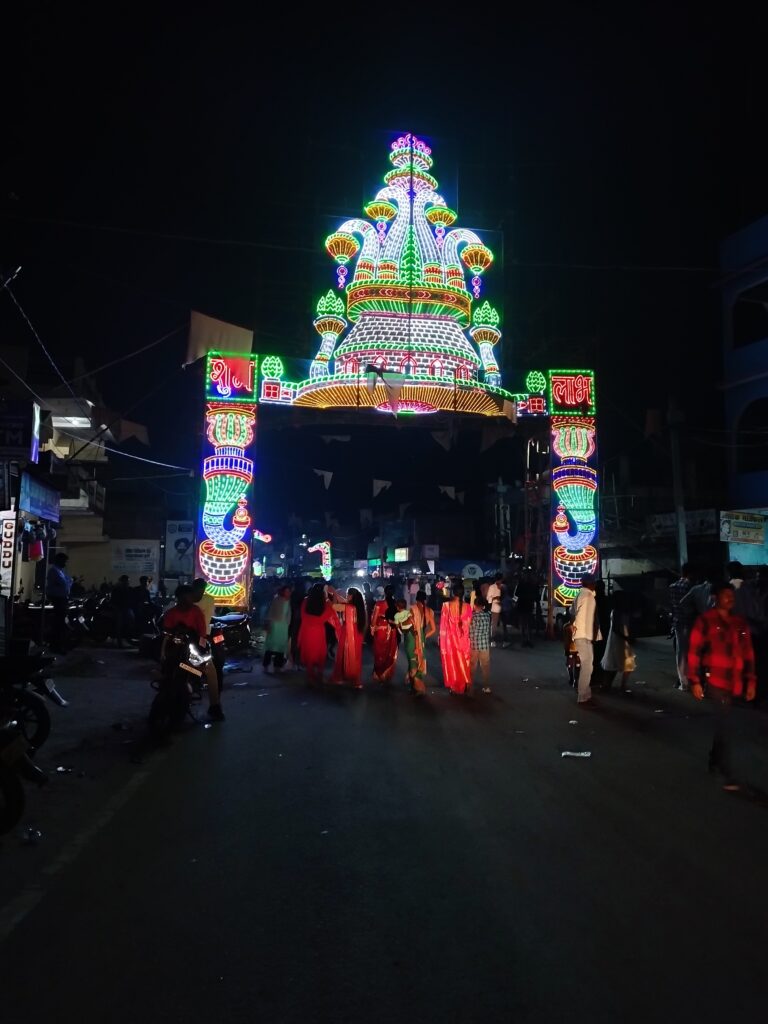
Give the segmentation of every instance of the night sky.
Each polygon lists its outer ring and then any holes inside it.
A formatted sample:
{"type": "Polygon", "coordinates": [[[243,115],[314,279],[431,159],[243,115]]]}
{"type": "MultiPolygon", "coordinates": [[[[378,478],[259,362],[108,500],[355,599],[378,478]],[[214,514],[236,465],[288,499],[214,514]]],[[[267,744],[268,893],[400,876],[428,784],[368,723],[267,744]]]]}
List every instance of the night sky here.
{"type": "MultiPolygon", "coordinates": [[[[109,7],[108,19],[79,21],[71,9],[32,4],[4,27],[12,58],[4,92],[0,267],[24,266],[13,288],[66,375],[79,355],[91,369],[185,324],[191,307],[255,329],[257,350],[309,360],[317,343],[310,321],[317,295],[334,281],[321,241],[339,218],[358,214],[384,174],[389,139],[410,129],[433,144],[436,177],[459,204],[459,224],[504,233],[496,296],[503,290],[505,385],[520,390],[526,368],[592,365],[597,370],[602,452],[609,459],[623,449],[645,458],[645,410],[676,394],[696,424],[718,436],[720,369],[717,246],[721,237],[767,212],[764,84],[757,23],[725,25],[698,5],[637,7],[609,22],[570,5],[495,23],[465,7],[459,16],[433,10],[425,24],[383,8],[354,23],[345,8],[318,9],[315,25],[292,10],[287,19],[189,17],[144,21],[135,7],[109,7]]],[[[181,369],[187,334],[182,330],[156,349],[96,378],[107,404],[150,426],[151,449],[129,448],[163,461],[193,466],[197,450],[197,379],[181,369]]],[[[27,345],[31,339],[7,297],[0,297],[2,342],[27,345]]],[[[32,374],[46,372],[43,355],[33,350],[32,374]]]]}

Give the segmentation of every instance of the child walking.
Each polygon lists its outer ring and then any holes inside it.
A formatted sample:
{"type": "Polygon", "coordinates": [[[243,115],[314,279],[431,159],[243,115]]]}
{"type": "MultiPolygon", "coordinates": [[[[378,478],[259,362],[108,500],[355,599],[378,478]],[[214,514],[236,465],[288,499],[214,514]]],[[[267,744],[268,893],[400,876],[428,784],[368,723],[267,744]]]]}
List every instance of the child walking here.
{"type": "Polygon", "coordinates": [[[470,650],[470,683],[467,689],[467,695],[471,695],[476,665],[479,667],[482,681],[482,693],[491,694],[490,679],[490,657],[492,617],[488,601],[477,594],[474,601],[473,613],[469,626],[470,650]]]}

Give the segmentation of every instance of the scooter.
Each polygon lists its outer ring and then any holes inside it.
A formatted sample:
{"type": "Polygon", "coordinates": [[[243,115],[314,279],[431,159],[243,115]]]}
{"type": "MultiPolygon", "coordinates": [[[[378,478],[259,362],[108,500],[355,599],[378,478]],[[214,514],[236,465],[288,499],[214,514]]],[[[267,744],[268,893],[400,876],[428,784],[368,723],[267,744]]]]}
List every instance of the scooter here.
{"type": "Polygon", "coordinates": [[[192,702],[200,700],[207,666],[212,660],[210,648],[204,646],[194,632],[181,627],[170,632],[164,632],[165,651],[159,677],[151,683],[157,692],[149,712],[148,723],[151,734],[157,739],[165,739],[173,729],[179,728],[190,711],[192,702]]]}
{"type": "Polygon", "coordinates": [[[0,720],[0,835],[9,831],[21,820],[25,806],[25,795],[21,780],[21,776],[40,785],[47,783],[47,775],[34,764],[28,755],[28,744],[18,722],[13,719],[0,720]]]}

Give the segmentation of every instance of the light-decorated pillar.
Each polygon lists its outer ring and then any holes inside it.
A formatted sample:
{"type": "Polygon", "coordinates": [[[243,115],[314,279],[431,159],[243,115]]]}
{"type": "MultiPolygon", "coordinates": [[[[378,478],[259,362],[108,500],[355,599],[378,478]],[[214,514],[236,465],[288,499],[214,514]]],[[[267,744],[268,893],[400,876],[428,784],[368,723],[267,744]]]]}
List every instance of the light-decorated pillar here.
{"type": "Polygon", "coordinates": [[[231,354],[212,351],[208,353],[205,382],[205,434],[202,470],[203,479],[197,540],[197,572],[207,583],[207,591],[219,604],[235,607],[248,607],[251,575],[252,512],[254,467],[253,454],[257,414],[256,395],[257,355],[231,354]]]}
{"type": "Polygon", "coordinates": [[[590,370],[549,370],[548,382],[551,441],[551,539],[552,599],[565,608],[571,604],[581,590],[581,579],[585,573],[596,573],[598,565],[598,483],[594,373],[590,370]]]}

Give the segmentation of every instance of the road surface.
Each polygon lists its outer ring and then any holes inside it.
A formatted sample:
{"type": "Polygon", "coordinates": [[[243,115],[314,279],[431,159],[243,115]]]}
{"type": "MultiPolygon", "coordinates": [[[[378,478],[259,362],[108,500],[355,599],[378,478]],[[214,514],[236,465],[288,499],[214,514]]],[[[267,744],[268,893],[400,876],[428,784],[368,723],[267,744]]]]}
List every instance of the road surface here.
{"type": "Polygon", "coordinates": [[[563,678],[561,650],[552,644],[528,653],[494,651],[494,696],[465,701],[436,688],[420,703],[404,692],[308,690],[297,675],[255,677],[254,685],[225,693],[228,721],[219,727],[193,729],[144,764],[102,817],[40,885],[1,948],[5,1021],[161,1022],[470,1022],[693,1021],[758,1020],[765,1013],[768,834],[767,715],[739,711],[740,772],[752,785],[745,797],[724,795],[704,769],[710,724],[707,710],[668,690],[637,687],[636,698],[607,697],[598,711],[578,712],[563,678]],[[591,759],[562,758],[565,751],[591,751],[591,759]]]}

